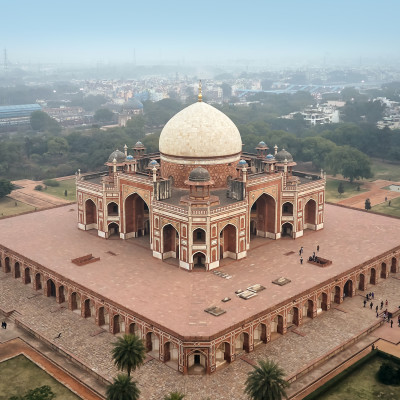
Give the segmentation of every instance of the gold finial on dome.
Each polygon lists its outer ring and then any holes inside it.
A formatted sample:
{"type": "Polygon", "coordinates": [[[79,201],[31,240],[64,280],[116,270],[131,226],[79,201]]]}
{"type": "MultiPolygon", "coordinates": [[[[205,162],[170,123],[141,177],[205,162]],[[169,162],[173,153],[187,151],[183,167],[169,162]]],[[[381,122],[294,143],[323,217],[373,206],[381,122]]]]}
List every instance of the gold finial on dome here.
{"type": "Polygon", "coordinates": [[[198,102],[202,102],[202,84],[200,79],[199,81],[198,97],[198,102]]]}

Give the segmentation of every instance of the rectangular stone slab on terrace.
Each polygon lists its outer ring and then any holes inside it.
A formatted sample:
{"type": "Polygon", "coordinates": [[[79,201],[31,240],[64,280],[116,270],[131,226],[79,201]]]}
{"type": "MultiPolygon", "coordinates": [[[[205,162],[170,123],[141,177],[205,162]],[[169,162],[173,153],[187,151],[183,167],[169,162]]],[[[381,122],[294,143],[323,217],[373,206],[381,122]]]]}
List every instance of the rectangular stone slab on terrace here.
{"type": "Polygon", "coordinates": [[[188,272],[152,257],[151,251],[135,244],[135,239],[123,240],[106,240],[97,236],[95,231],[82,231],[77,228],[76,206],[61,207],[0,220],[0,244],[94,291],[102,297],[110,299],[183,336],[212,336],[252,316],[323,282],[399,245],[400,220],[330,205],[326,205],[325,228],[319,232],[308,231],[299,239],[265,240],[265,244],[249,251],[247,258],[224,265],[223,270],[233,279],[222,279],[211,272],[188,272]],[[298,251],[303,245],[305,259],[315,251],[318,243],[320,250],[319,255],[334,262],[330,267],[321,268],[305,263],[300,265],[298,251]],[[248,300],[239,299],[234,293],[239,289],[243,290],[255,284],[260,284],[267,288],[248,300]],[[81,267],[74,265],[70,260],[90,253],[101,260],[81,267]],[[207,307],[222,306],[226,313],[216,318],[204,311],[207,307]],[[271,282],[278,277],[285,277],[291,280],[289,284],[282,286],[275,285],[271,282]],[[220,301],[226,297],[231,297],[231,301],[224,303],[220,301]],[[295,253],[286,256],[291,250],[295,253]]]}

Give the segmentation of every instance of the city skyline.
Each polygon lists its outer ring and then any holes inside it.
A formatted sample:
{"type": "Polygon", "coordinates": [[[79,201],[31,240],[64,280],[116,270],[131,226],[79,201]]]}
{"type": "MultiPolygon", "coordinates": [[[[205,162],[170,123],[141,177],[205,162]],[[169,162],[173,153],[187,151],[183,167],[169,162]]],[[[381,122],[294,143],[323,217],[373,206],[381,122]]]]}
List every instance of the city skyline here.
{"type": "Polygon", "coordinates": [[[150,3],[135,3],[122,0],[113,8],[105,1],[92,1],[80,2],[73,0],[63,5],[45,0],[39,4],[22,0],[2,4],[3,19],[0,29],[0,49],[6,49],[9,63],[96,63],[177,64],[181,65],[221,63],[251,65],[256,63],[275,65],[299,65],[309,63],[358,63],[362,60],[378,61],[382,64],[398,61],[396,19],[400,6],[395,0],[383,0],[378,4],[373,0],[347,2],[343,0],[336,1],[333,6],[310,0],[306,4],[293,0],[286,0],[278,3],[255,1],[246,7],[223,0],[218,2],[204,1],[199,6],[178,0],[171,3],[157,1],[150,3]]]}

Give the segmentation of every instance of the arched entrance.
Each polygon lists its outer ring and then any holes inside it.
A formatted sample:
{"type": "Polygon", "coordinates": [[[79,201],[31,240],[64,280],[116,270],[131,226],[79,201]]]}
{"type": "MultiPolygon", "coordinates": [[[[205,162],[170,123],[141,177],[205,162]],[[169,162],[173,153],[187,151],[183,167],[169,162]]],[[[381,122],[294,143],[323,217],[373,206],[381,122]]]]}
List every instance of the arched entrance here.
{"type": "Polygon", "coordinates": [[[163,227],[162,233],[163,231],[163,256],[162,254],[163,259],[172,258],[179,259],[179,234],[175,227],[170,224],[168,224],[163,227]]]}
{"type": "Polygon", "coordinates": [[[24,284],[30,284],[32,280],[31,279],[31,272],[29,267],[26,267],[24,271],[24,284]]]}
{"type": "Polygon", "coordinates": [[[5,273],[9,273],[11,270],[10,263],[10,259],[9,257],[5,257],[4,261],[5,265],[5,273]]]}
{"type": "Polygon", "coordinates": [[[316,203],[313,199],[309,199],[304,208],[304,229],[310,229],[314,230],[316,229],[317,221],[317,208],[316,203]]]}
{"type": "Polygon", "coordinates": [[[20,264],[19,262],[15,262],[14,267],[14,278],[20,278],[21,276],[20,268],[20,264]]]}
{"type": "Polygon", "coordinates": [[[267,237],[275,239],[276,237],[276,202],[274,198],[269,195],[264,193],[254,202],[251,208],[250,215],[250,221],[256,221],[256,235],[258,236],[267,237]]]}
{"type": "Polygon", "coordinates": [[[147,230],[146,225],[146,221],[148,221],[148,227],[149,225],[149,209],[147,203],[143,200],[141,196],[136,193],[133,193],[126,198],[125,203],[125,238],[135,237],[139,237],[144,236],[149,234],[149,230],[147,230]]]}
{"type": "Polygon", "coordinates": [[[60,304],[66,301],[65,300],[64,286],[59,286],[58,291],[58,303],[60,304]]]}
{"type": "Polygon", "coordinates": [[[89,318],[95,316],[95,307],[94,302],[90,299],[85,299],[84,304],[84,313],[83,317],[85,318],[89,318]]]}
{"type": "Polygon", "coordinates": [[[37,290],[41,290],[42,288],[41,275],[40,273],[36,273],[35,278],[35,289],[37,290]]]}
{"type": "Polygon", "coordinates": [[[108,310],[104,307],[103,306],[99,308],[98,313],[98,325],[103,328],[103,329],[108,330],[109,324],[109,315],[108,310]]]}
{"type": "Polygon", "coordinates": [[[364,291],[366,288],[366,283],[365,276],[362,272],[359,277],[358,289],[364,291]]]}
{"type": "Polygon", "coordinates": [[[148,332],[146,335],[146,351],[154,358],[159,359],[159,345],[160,347],[159,337],[153,332],[148,332]]]}
{"type": "Polygon", "coordinates": [[[217,347],[216,352],[216,366],[217,368],[222,365],[231,362],[231,356],[230,351],[231,345],[227,342],[223,342],[217,347]]]}
{"type": "Polygon", "coordinates": [[[113,317],[113,322],[112,333],[114,334],[125,333],[125,322],[123,318],[119,314],[115,314],[113,317]]]}
{"type": "Polygon", "coordinates": [[[166,363],[173,368],[177,370],[179,365],[178,361],[179,357],[178,351],[178,347],[175,343],[171,342],[166,342],[164,345],[164,362],[166,363]]]}
{"type": "Polygon", "coordinates": [[[135,323],[130,323],[129,328],[129,334],[132,334],[140,338],[141,338],[142,335],[141,334],[140,327],[135,323]]]}
{"type": "Polygon", "coordinates": [[[188,374],[199,375],[205,374],[206,373],[207,365],[207,358],[205,354],[199,351],[193,351],[195,352],[189,354],[188,357],[187,361],[188,369],[188,374]]]}
{"type": "Polygon", "coordinates": [[[287,222],[283,224],[282,227],[281,233],[282,237],[293,237],[293,225],[291,223],[287,222]]]}
{"type": "Polygon", "coordinates": [[[97,208],[94,202],[90,199],[88,199],[85,203],[85,213],[86,229],[97,229],[97,208]]]}
{"type": "Polygon", "coordinates": [[[246,332],[242,332],[242,333],[238,335],[235,341],[235,353],[239,353],[243,350],[248,353],[249,351],[249,334],[246,332]]]}
{"type": "Polygon", "coordinates": [[[344,295],[343,297],[345,298],[348,297],[352,297],[353,295],[353,284],[352,280],[349,280],[345,283],[343,291],[344,295]]]}
{"type": "Polygon", "coordinates": [[[391,261],[391,268],[390,272],[392,273],[396,273],[397,271],[397,260],[394,256],[391,261]]]}
{"type": "Polygon", "coordinates": [[[321,307],[323,311],[327,311],[329,309],[328,298],[329,298],[327,293],[323,292],[322,294],[322,298],[321,307]]]}
{"type": "Polygon", "coordinates": [[[52,279],[48,279],[46,285],[46,296],[49,297],[56,297],[56,287],[52,279]]]}
{"type": "Polygon", "coordinates": [[[75,292],[73,292],[72,294],[71,292],[70,303],[70,309],[75,312],[80,314],[81,306],[81,297],[79,293],[75,292]]]}
{"type": "Polygon", "coordinates": [[[381,276],[380,274],[381,278],[382,278],[386,279],[387,277],[387,264],[384,262],[382,262],[381,265],[381,276]]]}
{"type": "Polygon", "coordinates": [[[370,273],[370,284],[374,284],[375,286],[376,282],[376,270],[375,268],[371,268],[370,273]]]}
{"type": "Polygon", "coordinates": [[[254,346],[255,346],[261,343],[267,343],[267,328],[266,324],[262,323],[260,323],[254,330],[253,338],[254,346]]]}
{"type": "Polygon", "coordinates": [[[120,237],[119,233],[120,234],[119,226],[117,223],[113,222],[109,224],[108,225],[108,238],[112,238],[113,237],[118,238],[120,237]]]}
{"type": "Polygon", "coordinates": [[[287,328],[288,328],[293,325],[299,326],[300,322],[299,314],[299,310],[298,307],[292,307],[288,313],[287,318],[287,328]]]}
{"type": "Polygon", "coordinates": [[[206,256],[204,253],[200,252],[196,252],[193,256],[193,269],[196,270],[206,270],[206,256]]]}
{"type": "Polygon", "coordinates": [[[220,232],[220,259],[229,258],[236,259],[237,247],[237,237],[236,233],[237,231],[235,226],[231,224],[227,224],[220,232]]]}
{"type": "Polygon", "coordinates": [[[340,286],[335,286],[334,291],[334,302],[337,304],[341,304],[341,298],[342,298],[341,294],[341,290],[340,286]]]}

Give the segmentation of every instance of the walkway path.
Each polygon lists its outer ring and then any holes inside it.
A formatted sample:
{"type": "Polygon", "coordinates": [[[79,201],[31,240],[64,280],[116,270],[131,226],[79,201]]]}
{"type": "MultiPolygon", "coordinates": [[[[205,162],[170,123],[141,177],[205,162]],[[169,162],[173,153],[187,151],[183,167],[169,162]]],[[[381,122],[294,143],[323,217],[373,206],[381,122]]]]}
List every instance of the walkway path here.
{"type": "MultiPolygon", "coordinates": [[[[265,345],[261,345],[253,352],[245,355],[245,360],[237,360],[211,376],[184,376],[159,361],[151,360],[133,374],[139,385],[143,399],[160,399],[168,392],[176,390],[186,393],[191,400],[202,400],[208,397],[214,400],[233,399],[246,399],[243,393],[247,373],[252,369],[251,362],[264,357],[272,358],[280,364],[289,376],[303,369],[377,322],[375,311],[363,306],[363,297],[357,296],[346,299],[343,304],[323,313],[313,320],[306,321],[304,325],[265,345]]],[[[58,346],[66,353],[71,354],[95,372],[109,380],[118,373],[112,362],[110,353],[115,336],[95,326],[93,319],[83,320],[78,313],[67,310],[65,306],[56,304],[54,298],[46,298],[40,293],[12,278],[10,274],[0,273],[0,309],[4,311],[18,310],[16,319],[27,326],[50,343],[58,346]],[[60,332],[62,337],[54,339],[60,332]]],[[[373,287],[377,303],[381,299],[389,301],[389,310],[395,310],[400,303],[400,274],[398,273],[373,287]]],[[[89,384],[93,384],[101,391],[101,385],[88,374],[85,378],[89,384]]],[[[58,356],[63,366],[69,368],[72,364],[64,357],[58,356]]],[[[366,338],[359,346],[366,345],[375,338],[366,338]]],[[[395,324],[392,329],[396,331],[400,342],[400,329],[395,324]]],[[[18,335],[25,335],[19,328],[15,328],[18,335]]],[[[295,384],[292,391],[298,391],[299,385],[295,384]]],[[[0,341],[3,341],[3,331],[0,331],[0,341]]]]}
{"type": "Polygon", "coordinates": [[[349,198],[344,199],[338,202],[337,204],[363,209],[365,208],[365,200],[369,198],[372,206],[385,202],[385,197],[387,200],[391,200],[395,198],[400,197],[400,192],[393,191],[383,188],[396,183],[400,186],[400,182],[396,182],[384,180],[375,180],[377,181],[363,183],[363,189],[368,189],[368,191],[358,194],[349,198]]]}

